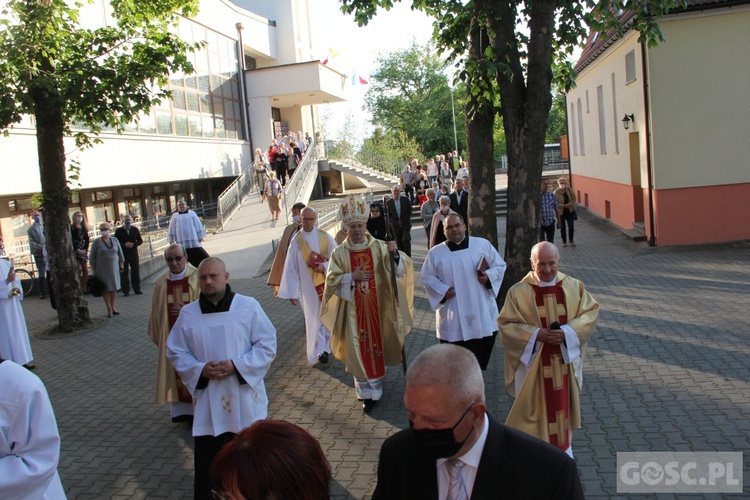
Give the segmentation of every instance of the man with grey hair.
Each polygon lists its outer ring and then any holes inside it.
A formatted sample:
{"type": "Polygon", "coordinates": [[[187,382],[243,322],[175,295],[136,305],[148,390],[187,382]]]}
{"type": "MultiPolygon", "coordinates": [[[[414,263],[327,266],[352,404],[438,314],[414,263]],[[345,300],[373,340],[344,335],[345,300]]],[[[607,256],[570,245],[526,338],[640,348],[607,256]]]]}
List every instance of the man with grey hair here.
{"type": "Polygon", "coordinates": [[[505,389],[515,400],[506,421],[508,425],[533,435],[551,443],[572,456],[572,430],[581,427],[580,405],[583,359],[588,342],[594,332],[600,306],[585,288],[582,282],[559,272],[560,256],[557,246],[549,242],[539,242],[531,251],[531,271],[510,289],[497,320],[504,349],[505,389]]]}
{"type": "Polygon", "coordinates": [[[575,463],[569,456],[547,443],[501,424],[487,414],[482,373],[471,351],[449,344],[439,344],[426,349],[412,363],[407,374],[404,401],[410,428],[399,432],[387,439],[382,446],[379,460],[377,484],[373,499],[527,499],[583,499],[583,494],[575,463]]]}
{"type": "Polygon", "coordinates": [[[296,233],[290,244],[278,293],[278,297],[289,300],[293,306],[301,305],[305,320],[307,362],[312,365],[318,362],[325,364],[329,361],[331,332],[321,323],[320,316],[321,304],[328,265],[333,251],[337,246],[333,238],[326,232],[316,227],[317,213],[313,207],[305,207],[301,212],[302,230],[296,233]]]}
{"type": "Polygon", "coordinates": [[[164,251],[164,258],[168,269],[155,280],[153,289],[152,304],[147,331],[149,337],[158,347],[155,402],[159,404],[170,403],[172,422],[193,422],[193,405],[192,397],[166,356],[166,342],[170,331],[176,322],[182,307],[196,300],[200,293],[197,269],[188,263],[187,252],[181,244],[173,243],[164,251]]]}

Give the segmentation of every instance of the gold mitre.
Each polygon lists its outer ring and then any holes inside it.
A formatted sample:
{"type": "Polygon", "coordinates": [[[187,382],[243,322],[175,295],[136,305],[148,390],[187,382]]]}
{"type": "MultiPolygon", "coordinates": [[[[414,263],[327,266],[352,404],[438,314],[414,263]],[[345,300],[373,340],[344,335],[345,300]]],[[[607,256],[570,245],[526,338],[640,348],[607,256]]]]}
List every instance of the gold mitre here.
{"type": "Polygon", "coordinates": [[[350,224],[356,222],[367,223],[369,216],[369,211],[367,203],[363,197],[353,194],[349,194],[346,199],[341,205],[340,212],[340,217],[344,224],[348,226],[350,224]]]}

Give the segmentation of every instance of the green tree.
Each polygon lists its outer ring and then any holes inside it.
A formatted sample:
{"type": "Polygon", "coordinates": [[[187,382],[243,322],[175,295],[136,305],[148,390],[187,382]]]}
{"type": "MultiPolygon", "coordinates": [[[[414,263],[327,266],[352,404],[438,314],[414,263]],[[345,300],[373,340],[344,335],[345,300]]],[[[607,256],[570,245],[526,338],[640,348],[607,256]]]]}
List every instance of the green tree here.
{"type": "MultiPolygon", "coordinates": [[[[365,108],[372,113],[374,124],[388,132],[403,132],[422,146],[426,155],[432,156],[454,150],[453,121],[451,99],[451,88],[445,72],[446,64],[435,53],[435,48],[431,45],[421,46],[414,41],[409,47],[381,56],[377,60],[379,67],[372,75],[370,87],[365,96],[365,108]]],[[[456,118],[456,125],[459,136],[459,150],[464,147],[465,125],[460,113],[456,118]]],[[[465,92],[462,88],[454,91],[457,110],[463,105],[465,92]]]]}
{"type": "Polygon", "coordinates": [[[109,25],[98,29],[82,29],[78,18],[82,3],[62,0],[8,0],[3,8],[0,28],[0,127],[5,133],[26,114],[35,116],[42,196],[49,254],[55,277],[54,290],[57,300],[58,329],[64,333],[90,324],[88,308],[77,279],[76,265],[72,250],[68,217],[69,189],[66,177],[66,162],[63,138],[73,136],[77,147],[90,147],[97,142],[96,135],[105,127],[121,132],[143,112],[170,95],[166,88],[168,74],[175,72],[193,72],[186,53],[200,45],[187,45],[174,33],[178,15],[191,16],[197,12],[198,0],[110,0],[113,20],[109,25]]]}
{"type": "MultiPolygon", "coordinates": [[[[475,213],[494,205],[488,198],[494,190],[494,168],[484,142],[471,136],[479,134],[489,137],[490,123],[496,115],[488,110],[496,95],[500,96],[499,116],[502,120],[506,138],[509,163],[509,193],[505,256],[508,266],[500,296],[502,302],[509,288],[527,273],[530,250],[538,239],[539,194],[547,121],[552,101],[553,74],[561,78],[563,89],[569,85],[572,72],[568,58],[587,33],[588,28],[602,33],[612,29],[621,34],[625,29],[620,15],[625,9],[639,14],[629,22],[628,28],[640,31],[640,42],[655,44],[663,38],[658,26],[658,19],[669,10],[683,4],[683,0],[607,0],[578,2],[502,0],[412,0],[412,8],[420,9],[435,17],[434,36],[439,50],[449,52],[451,60],[457,60],[461,79],[467,82],[467,91],[470,101],[467,107],[469,157],[473,181],[469,211],[472,234],[493,238],[497,229],[489,216],[475,217],[475,213]],[[478,183],[483,191],[475,191],[478,183]]],[[[364,25],[382,8],[389,9],[397,0],[341,0],[343,13],[353,13],[357,24],[364,25]]]]}
{"type": "Polygon", "coordinates": [[[558,143],[561,136],[567,134],[567,121],[565,105],[565,94],[556,90],[553,95],[551,107],[547,121],[546,137],[545,141],[547,144],[558,143]]]}

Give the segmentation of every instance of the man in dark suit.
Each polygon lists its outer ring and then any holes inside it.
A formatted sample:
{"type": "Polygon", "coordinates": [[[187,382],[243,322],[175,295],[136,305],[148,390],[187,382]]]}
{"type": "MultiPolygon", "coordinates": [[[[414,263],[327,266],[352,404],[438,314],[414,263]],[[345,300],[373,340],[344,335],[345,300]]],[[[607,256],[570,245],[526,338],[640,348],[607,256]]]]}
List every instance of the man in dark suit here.
{"type": "Polygon", "coordinates": [[[454,192],[450,194],[451,204],[450,208],[457,213],[463,218],[464,223],[468,226],[468,203],[469,193],[464,188],[464,182],[462,178],[457,178],[455,182],[455,188],[454,192]]]}
{"type": "Polygon", "coordinates": [[[575,462],[561,450],[527,434],[505,426],[487,415],[482,374],[478,363],[470,350],[450,344],[439,344],[426,349],[414,361],[408,370],[404,400],[411,427],[388,438],[381,448],[378,470],[378,480],[373,499],[501,499],[584,499],[575,462]]]}
{"type": "Polygon", "coordinates": [[[124,266],[120,273],[121,281],[121,289],[125,297],[129,295],[131,283],[136,296],[142,294],[140,283],[139,262],[138,248],[143,242],[139,229],[133,225],[133,220],[131,215],[127,214],[123,216],[123,224],[115,231],[114,235],[118,240],[122,248],[125,259],[124,266]],[[128,275],[130,273],[130,280],[128,275]]]}
{"type": "Polygon", "coordinates": [[[401,197],[401,189],[399,185],[395,185],[392,189],[392,193],[393,197],[387,201],[387,207],[389,222],[398,250],[403,251],[407,256],[411,256],[411,211],[412,213],[411,202],[405,197],[401,197]]]}

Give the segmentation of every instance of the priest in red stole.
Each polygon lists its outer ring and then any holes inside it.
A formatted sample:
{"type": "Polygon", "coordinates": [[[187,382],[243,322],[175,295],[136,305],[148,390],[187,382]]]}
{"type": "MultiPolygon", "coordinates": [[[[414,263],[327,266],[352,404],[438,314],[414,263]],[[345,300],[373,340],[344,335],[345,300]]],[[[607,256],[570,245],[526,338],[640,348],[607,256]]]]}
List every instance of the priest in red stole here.
{"type": "Polygon", "coordinates": [[[333,355],[344,363],[348,372],[353,374],[357,398],[363,401],[363,410],[368,413],[382,396],[382,380],[385,375],[387,365],[401,364],[401,353],[405,336],[412,330],[414,285],[412,260],[404,253],[397,251],[395,241],[386,243],[375,238],[365,231],[370,207],[361,197],[349,195],[341,208],[341,217],[349,233],[343,244],[335,249],[329,263],[322,303],[321,321],[332,332],[331,347],[333,355]],[[396,274],[394,291],[392,269],[396,274]]]}
{"type": "Polygon", "coordinates": [[[154,281],[152,304],[148,326],[148,336],[159,348],[156,379],[155,402],[161,404],[171,403],[173,422],[191,421],[193,416],[192,397],[166,356],[166,340],[179,315],[181,308],[185,305],[198,299],[200,293],[197,269],[188,263],[186,250],[179,244],[172,244],[165,250],[165,259],[169,269],[154,281]]]}
{"type": "Polygon", "coordinates": [[[510,289],[498,318],[499,329],[505,352],[505,389],[515,400],[507,419],[506,424],[551,443],[572,456],[572,429],[579,429],[581,424],[579,397],[582,389],[582,372],[583,358],[587,344],[594,331],[600,306],[585,289],[583,283],[558,271],[560,258],[557,246],[547,241],[534,246],[531,253],[531,272],[510,289]]]}

